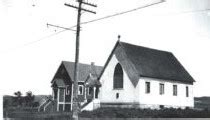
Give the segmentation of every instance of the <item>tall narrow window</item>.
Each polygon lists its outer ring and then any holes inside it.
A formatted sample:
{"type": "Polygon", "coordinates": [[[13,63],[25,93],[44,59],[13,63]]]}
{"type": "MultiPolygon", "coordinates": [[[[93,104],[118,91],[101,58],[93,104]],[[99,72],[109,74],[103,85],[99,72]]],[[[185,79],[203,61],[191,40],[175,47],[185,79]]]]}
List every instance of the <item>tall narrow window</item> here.
{"type": "Polygon", "coordinates": [[[91,95],[93,91],[93,89],[94,88],[90,87],[88,89],[88,95],[91,95]]]}
{"type": "Polygon", "coordinates": [[[189,89],[187,85],[186,88],[186,97],[189,97],[189,89]]]}
{"type": "Polygon", "coordinates": [[[115,68],[114,73],[113,86],[114,90],[115,89],[123,88],[123,70],[120,64],[118,63],[115,68]]]}
{"type": "Polygon", "coordinates": [[[71,86],[67,86],[66,89],[66,95],[70,95],[71,88],[69,87],[71,86]]]}
{"type": "Polygon", "coordinates": [[[83,86],[82,85],[78,85],[78,95],[83,95],[83,86]]]}
{"type": "Polygon", "coordinates": [[[146,87],[145,92],[146,93],[150,93],[150,82],[145,82],[145,89],[146,87]]]}
{"type": "Polygon", "coordinates": [[[160,85],[159,89],[160,95],[163,95],[164,93],[164,84],[160,83],[160,85]]]}
{"type": "Polygon", "coordinates": [[[173,85],[173,96],[177,96],[177,85],[173,85]]]}

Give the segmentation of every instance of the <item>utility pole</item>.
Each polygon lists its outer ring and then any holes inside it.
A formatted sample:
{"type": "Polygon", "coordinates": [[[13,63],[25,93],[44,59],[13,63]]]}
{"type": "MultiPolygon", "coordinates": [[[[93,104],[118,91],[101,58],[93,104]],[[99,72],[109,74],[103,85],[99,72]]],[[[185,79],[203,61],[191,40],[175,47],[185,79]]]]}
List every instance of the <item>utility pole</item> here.
{"type": "MultiPolygon", "coordinates": [[[[96,14],[96,12],[82,8],[82,4],[87,5],[93,7],[97,7],[97,5],[86,2],[83,0],[77,0],[78,4],[79,4],[78,7],[73,5],[67,4],[65,3],[66,6],[74,8],[78,10],[77,22],[76,39],[76,46],[75,63],[74,75],[73,86],[73,97],[72,110],[73,112],[72,117],[74,120],[78,120],[78,116],[79,108],[78,103],[79,105],[78,98],[78,76],[79,70],[78,72],[79,55],[79,43],[80,31],[80,27],[81,11],[83,11],[91,13],[96,14]]],[[[151,5],[148,5],[140,7],[130,10],[119,13],[118,13],[101,18],[95,20],[89,21],[92,22],[108,18],[127,13],[132,12],[136,10],[151,6],[160,3],[165,2],[165,0],[160,0],[160,2],[149,4],[151,5]]],[[[47,26],[50,26],[60,28],[67,30],[76,31],[72,29],[56,25],[50,24],[47,23],[47,26]]],[[[88,23],[87,21],[86,23],[88,23]]]]}
{"type": "Polygon", "coordinates": [[[85,11],[91,13],[96,14],[96,12],[82,8],[82,4],[88,5],[93,7],[97,7],[96,5],[89,3],[86,2],[82,0],[77,0],[78,4],[78,7],[73,5],[67,4],[65,2],[64,6],[65,5],[69,7],[76,8],[78,10],[77,21],[76,39],[76,45],[75,62],[74,76],[73,87],[73,101],[72,108],[73,114],[72,112],[72,117],[74,120],[78,120],[79,107],[78,96],[78,76],[79,70],[78,72],[79,56],[79,45],[80,41],[79,43],[80,37],[80,23],[81,15],[81,11],[85,11]]]}

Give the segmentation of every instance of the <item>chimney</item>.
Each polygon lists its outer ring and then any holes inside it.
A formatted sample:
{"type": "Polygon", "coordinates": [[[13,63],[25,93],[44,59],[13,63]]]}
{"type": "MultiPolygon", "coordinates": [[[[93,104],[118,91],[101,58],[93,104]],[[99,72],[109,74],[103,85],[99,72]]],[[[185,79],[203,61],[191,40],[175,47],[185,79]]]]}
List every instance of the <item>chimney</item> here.
{"type": "Polygon", "coordinates": [[[91,66],[94,66],[96,64],[93,62],[91,62],[91,66]]]}
{"type": "Polygon", "coordinates": [[[97,73],[94,72],[96,72],[95,69],[95,63],[93,62],[91,62],[90,68],[90,72],[92,75],[97,73]]]}

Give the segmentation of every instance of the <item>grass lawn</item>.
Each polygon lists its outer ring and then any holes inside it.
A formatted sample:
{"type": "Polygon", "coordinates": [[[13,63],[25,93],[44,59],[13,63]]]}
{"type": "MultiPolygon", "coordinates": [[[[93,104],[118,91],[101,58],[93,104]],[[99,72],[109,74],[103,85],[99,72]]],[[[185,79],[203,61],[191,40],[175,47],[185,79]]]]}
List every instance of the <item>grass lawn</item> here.
{"type": "MultiPolygon", "coordinates": [[[[210,111],[206,110],[201,110],[203,111],[198,110],[186,109],[185,110],[179,109],[166,109],[158,110],[144,109],[124,108],[99,108],[99,109],[92,111],[84,111],[79,114],[79,117],[84,119],[87,118],[210,118],[210,111]]],[[[7,116],[7,118],[17,118],[17,120],[21,119],[22,120],[65,120],[69,120],[71,113],[69,112],[55,112],[51,113],[43,112],[39,112],[31,110],[20,110],[16,109],[15,111],[14,109],[9,112],[7,110],[7,114],[4,118],[7,116]]]]}
{"type": "Polygon", "coordinates": [[[62,120],[69,120],[69,119],[71,115],[71,113],[69,112],[52,112],[54,113],[50,112],[49,113],[47,112],[38,112],[37,109],[23,108],[10,108],[8,109],[4,109],[4,112],[3,117],[6,118],[16,118],[17,120],[21,119],[19,120],[59,120],[57,119],[62,120]]]}
{"type": "Polygon", "coordinates": [[[177,109],[167,108],[160,110],[143,109],[125,108],[102,108],[92,111],[84,111],[80,113],[80,117],[91,118],[104,118],[108,117],[113,118],[210,118],[210,111],[206,110],[199,110],[187,109],[181,110],[183,109],[177,109]]]}

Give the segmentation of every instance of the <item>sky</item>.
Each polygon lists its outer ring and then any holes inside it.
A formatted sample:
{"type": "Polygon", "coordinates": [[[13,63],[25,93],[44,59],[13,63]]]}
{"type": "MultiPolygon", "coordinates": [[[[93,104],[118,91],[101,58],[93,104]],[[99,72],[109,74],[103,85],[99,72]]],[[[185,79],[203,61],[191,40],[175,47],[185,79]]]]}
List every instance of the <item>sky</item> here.
{"type": "MultiPolygon", "coordinates": [[[[210,0],[166,0],[165,2],[141,9],[125,14],[81,25],[80,48],[79,62],[89,64],[94,61],[96,65],[104,65],[117,40],[117,36],[121,34],[121,41],[156,49],[168,51],[172,52],[196,81],[194,84],[194,96],[210,96],[210,92],[209,88],[210,82],[209,70],[210,66],[210,26],[210,0]]],[[[74,61],[75,53],[75,31],[65,30],[58,28],[52,27],[45,25],[48,23],[65,27],[73,27],[76,23],[77,13],[76,9],[65,6],[64,3],[78,4],[73,0],[1,0],[0,3],[0,77],[1,82],[0,87],[0,91],[1,95],[11,95],[16,91],[21,91],[24,95],[26,91],[31,91],[35,94],[47,95],[51,94],[51,81],[61,61],[74,61]]],[[[83,12],[81,21],[84,22],[125,11],[154,3],[159,1],[156,0],[88,0],[88,2],[94,3],[98,5],[96,9],[88,6],[82,6],[97,12],[97,14],[83,12]]]]}

